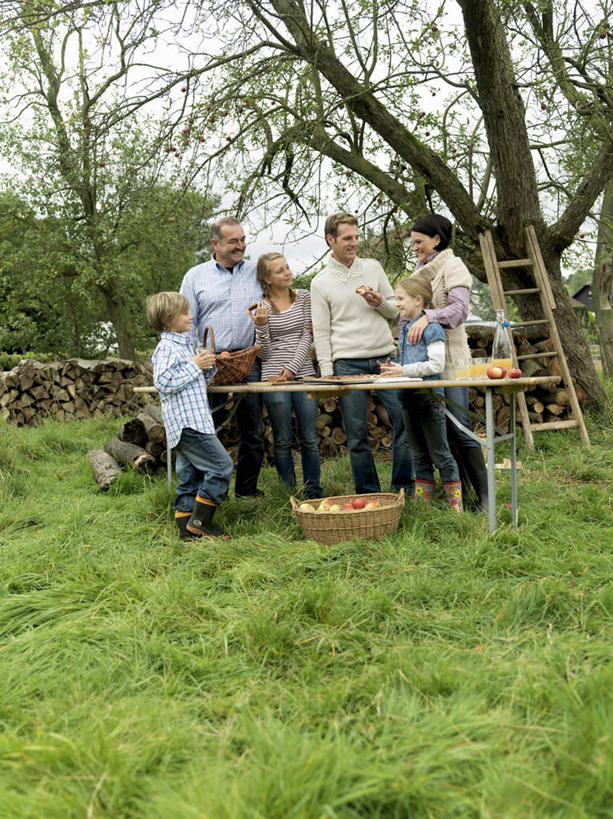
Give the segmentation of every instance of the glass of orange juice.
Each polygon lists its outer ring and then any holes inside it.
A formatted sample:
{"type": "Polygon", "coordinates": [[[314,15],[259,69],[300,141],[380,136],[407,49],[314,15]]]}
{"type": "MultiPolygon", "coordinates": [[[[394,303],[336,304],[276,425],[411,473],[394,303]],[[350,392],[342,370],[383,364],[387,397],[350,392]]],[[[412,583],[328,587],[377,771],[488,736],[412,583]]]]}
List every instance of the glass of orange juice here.
{"type": "Polygon", "coordinates": [[[475,379],[487,377],[487,369],[491,366],[489,358],[475,358],[471,360],[470,372],[471,378],[475,379]]]}
{"type": "Polygon", "coordinates": [[[453,361],[455,371],[455,375],[457,379],[465,380],[470,378],[470,374],[471,358],[460,358],[453,361]]]}

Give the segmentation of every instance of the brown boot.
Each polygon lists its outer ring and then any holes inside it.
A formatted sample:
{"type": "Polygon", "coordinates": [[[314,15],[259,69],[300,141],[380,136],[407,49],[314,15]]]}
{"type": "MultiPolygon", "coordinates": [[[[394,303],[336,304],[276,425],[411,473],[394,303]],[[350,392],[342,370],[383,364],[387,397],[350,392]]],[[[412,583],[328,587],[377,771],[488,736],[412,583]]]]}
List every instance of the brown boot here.
{"type": "Polygon", "coordinates": [[[215,537],[221,537],[230,540],[230,536],[222,529],[212,524],[212,519],[217,508],[215,504],[208,499],[197,496],[193,510],[189,519],[186,525],[186,530],[196,536],[215,537]]]}
{"type": "Polygon", "coordinates": [[[455,482],[444,482],[443,485],[447,499],[451,507],[458,512],[463,512],[462,487],[461,481],[457,481],[455,482]]]}

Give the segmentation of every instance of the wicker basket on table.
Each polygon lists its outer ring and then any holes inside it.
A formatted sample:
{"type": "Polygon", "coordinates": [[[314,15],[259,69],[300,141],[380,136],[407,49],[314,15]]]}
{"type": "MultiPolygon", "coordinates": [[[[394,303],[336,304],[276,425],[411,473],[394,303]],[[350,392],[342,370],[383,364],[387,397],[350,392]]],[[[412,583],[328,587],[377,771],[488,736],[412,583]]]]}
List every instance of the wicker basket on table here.
{"type": "MultiPolygon", "coordinates": [[[[211,381],[211,385],[221,386],[241,383],[250,373],[260,348],[259,343],[247,348],[233,352],[223,353],[215,356],[215,364],[218,370],[211,381]]],[[[210,334],[212,353],[216,352],[214,332],[212,327],[204,327],[203,346],[206,347],[208,335],[210,334]]]]}
{"type": "Polygon", "coordinates": [[[299,523],[306,537],[327,545],[333,545],[342,541],[362,538],[373,539],[385,534],[392,533],[397,530],[405,501],[404,488],[398,493],[378,493],[349,495],[310,500],[306,502],[313,507],[314,511],[300,511],[299,507],[305,502],[292,497],[291,501],[292,511],[299,523]],[[357,498],[378,501],[380,505],[376,507],[333,512],[327,511],[317,511],[324,500],[341,506],[357,498]]]}

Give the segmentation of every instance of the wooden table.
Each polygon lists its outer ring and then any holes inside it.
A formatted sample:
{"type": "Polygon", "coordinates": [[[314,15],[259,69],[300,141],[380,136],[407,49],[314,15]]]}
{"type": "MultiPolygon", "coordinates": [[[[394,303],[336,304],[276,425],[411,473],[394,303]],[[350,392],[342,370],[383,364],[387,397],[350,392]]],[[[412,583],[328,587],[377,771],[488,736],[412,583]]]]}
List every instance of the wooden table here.
{"type": "MultiPolygon", "coordinates": [[[[560,376],[508,378],[494,380],[488,378],[445,380],[413,380],[386,382],[358,382],[337,384],[319,383],[317,379],[272,384],[268,382],[246,382],[239,384],[223,386],[208,386],[209,393],[224,393],[239,396],[250,393],[306,392],[316,398],[347,393],[354,390],[364,391],[390,389],[432,390],[438,387],[475,387],[485,390],[486,428],[485,444],[487,456],[489,532],[494,532],[497,528],[496,509],[495,445],[504,441],[510,441],[510,458],[512,526],[518,528],[517,471],[517,460],[515,394],[537,385],[555,385],[561,380],[560,376]],[[494,424],[493,396],[495,391],[511,394],[509,427],[509,433],[505,433],[494,424]]],[[[445,407],[445,412],[450,421],[460,427],[463,432],[483,446],[483,439],[462,425],[445,407]]],[[[135,387],[134,392],[156,392],[155,387],[135,387]]],[[[171,488],[171,460],[168,452],[168,481],[171,488]]],[[[433,397],[445,403],[450,403],[442,396],[432,392],[433,397]]]]}

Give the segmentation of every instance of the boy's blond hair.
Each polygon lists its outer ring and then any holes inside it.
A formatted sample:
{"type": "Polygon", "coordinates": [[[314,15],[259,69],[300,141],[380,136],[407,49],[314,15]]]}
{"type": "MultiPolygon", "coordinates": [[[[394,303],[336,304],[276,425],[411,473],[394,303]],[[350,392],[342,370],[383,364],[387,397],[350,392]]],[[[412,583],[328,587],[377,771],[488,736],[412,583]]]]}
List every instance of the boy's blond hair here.
{"type": "Polygon", "coordinates": [[[184,313],[189,312],[190,306],[188,299],[183,295],[177,292],[171,291],[163,291],[149,297],[147,301],[147,318],[150,325],[158,332],[162,332],[168,329],[168,325],[173,323],[178,316],[184,313]]]}
{"type": "Polygon", "coordinates": [[[433,295],[431,286],[426,280],[418,277],[407,277],[395,283],[395,289],[401,289],[405,294],[413,297],[418,296],[422,297],[424,309],[430,307],[433,295]]]}

